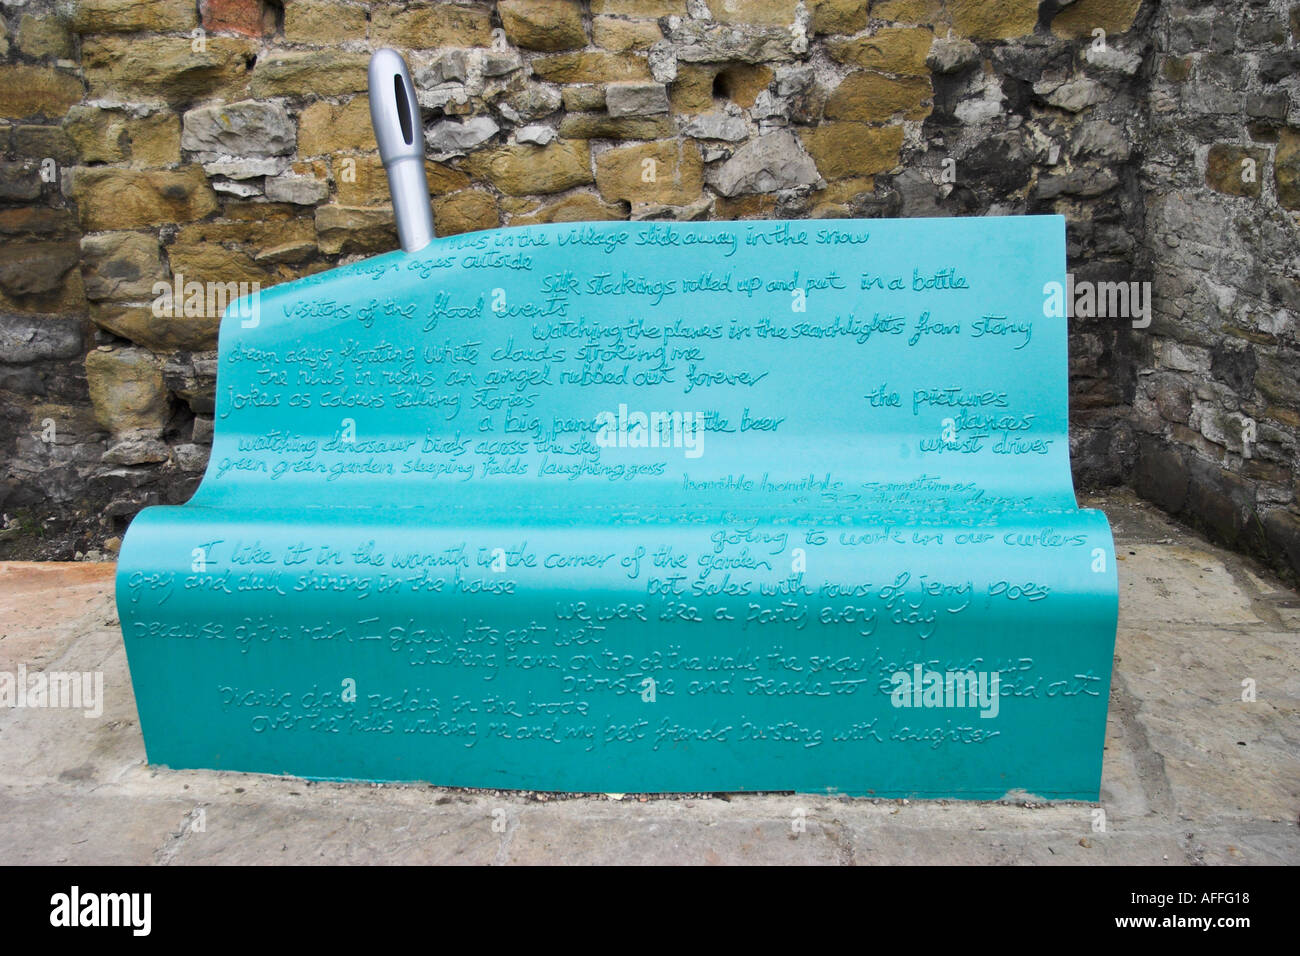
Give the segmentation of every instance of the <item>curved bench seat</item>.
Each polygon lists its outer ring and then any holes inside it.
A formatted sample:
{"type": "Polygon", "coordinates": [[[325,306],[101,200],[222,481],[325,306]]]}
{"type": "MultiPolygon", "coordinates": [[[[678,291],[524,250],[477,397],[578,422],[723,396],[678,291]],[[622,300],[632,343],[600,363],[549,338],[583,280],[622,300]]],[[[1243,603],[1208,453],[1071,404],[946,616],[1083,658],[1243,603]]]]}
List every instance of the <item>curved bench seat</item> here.
{"type": "Polygon", "coordinates": [[[1076,508],[1068,464],[1065,319],[1046,315],[1044,285],[1063,280],[1064,226],[1058,216],[1015,219],[674,224],[604,223],[498,230],[439,240],[417,254],[393,253],[269,290],[223,317],[213,452],[202,486],[188,505],[145,509],[128,530],[118,570],[119,609],[150,762],[336,779],[423,780],[448,785],[582,791],[794,790],[901,796],[1097,798],[1117,609],[1113,542],[1103,514],[1076,508]]]}

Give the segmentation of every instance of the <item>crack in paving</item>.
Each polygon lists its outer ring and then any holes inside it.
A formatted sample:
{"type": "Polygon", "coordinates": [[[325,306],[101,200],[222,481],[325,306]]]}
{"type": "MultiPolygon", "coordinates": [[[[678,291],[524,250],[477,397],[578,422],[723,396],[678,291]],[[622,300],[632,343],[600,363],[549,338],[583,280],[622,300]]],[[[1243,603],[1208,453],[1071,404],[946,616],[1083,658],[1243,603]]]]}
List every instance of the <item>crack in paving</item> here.
{"type": "Polygon", "coordinates": [[[508,865],[512,845],[514,841],[514,837],[520,826],[519,816],[517,812],[506,815],[506,828],[501,834],[496,853],[492,865],[497,866],[508,865]]]}
{"type": "Polygon", "coordinates": [[[161,866],[170,865],[179,853],[191,834],[195,832],[194,825],[193,810],[184,817],[178,830],[168,835],[165,841],[154,852],[154,863],[161,866]]]}
{"type": "Polygon", "coordinates": [[[1151,746],[1146,729],[1136,717],[1142,703],[1130,690],[1123,674],[1116,667],[1112,674],[1112,709],[1124,730],[1126,739],[1132,749],[1137,769],[1137,776],[1151,813],[1172,820],[1176,807],[1171,785],[1165,770],[1164,757],[1151,746]]]}
{"type": "Polygon", "coordinates": [[[1251,611],[1262,621],[1278,629],[1289,630],[1288,626],[1271,601],[1256,584],[1256,575],[1248,566],[1245,560],[1236,555],[1225,555],[1223,559],[1225,567],[1238,588],[1248,597],[1251,611]]]}
{"type": "Polygon", "coordinates": [[[844,866],[857,866],[855,845],[848,835],[848,828],[839,819],[833,819],[829,824],[821,825],[824,832],[836,851],[838,864],[844,866]]]}

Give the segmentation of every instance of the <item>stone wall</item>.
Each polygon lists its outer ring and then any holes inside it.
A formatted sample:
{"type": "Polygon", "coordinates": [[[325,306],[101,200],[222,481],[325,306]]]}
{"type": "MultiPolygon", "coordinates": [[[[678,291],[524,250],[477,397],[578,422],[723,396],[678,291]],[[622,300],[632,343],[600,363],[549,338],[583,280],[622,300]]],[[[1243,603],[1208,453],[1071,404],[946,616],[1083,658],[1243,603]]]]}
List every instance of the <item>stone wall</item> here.
{"type": "Polygon", "coordinates": [[[1153,282],[1155,307],[1145,320],[1080,311],[1071,320],[1072,447],[1077,480],[1088,488],[1124,482],[1232,543],[1300,568],[1294,463],[1300,420],[1300,362],[1295,351],[1296,277],[1297,15],[1282,2],[1120,0],[502,0],[498,3],[361,0],[0,0],[0,504],[10,529],[0,532],[0,552],[69,557],[108,545],[144,503],[185,501],[202,473],[212,432],[216,311],[178,304],[161,316],[154,283],[278,283],[396,246],[385,180],[369,125],[365,71],[371,49],[392,45],[408,56],[423,111],[436,227],[440,235],[502,225],[581,220],[797,218],[1060,213],[1069,218],[1069,267],[1078,283],[1153,282]],[[1241,182],[1242,159],[1254,161],[1254,181],[1241,182]]]}
{"type": "Polygon", "coordinates": [[[1300,521],[1297,517],[1297,438],[1300,434],[1300,364],[1296,323],[1300,310],[1300,54],[1300,6],[1259,1],[1227,4],[1188,1],[1163,5],[1151,22],[1152,53],[1146,103],[1149,127],[1140,178],[1147,211],[1146,250],[1153,273],[1155,310],[1152,325],[1134,345],[1138,376],[1132,415],[1139,450],[1134,483],[1141,494],[1233,547],[1263,555],[1279,566],[1300,569],[1300,521]]]}

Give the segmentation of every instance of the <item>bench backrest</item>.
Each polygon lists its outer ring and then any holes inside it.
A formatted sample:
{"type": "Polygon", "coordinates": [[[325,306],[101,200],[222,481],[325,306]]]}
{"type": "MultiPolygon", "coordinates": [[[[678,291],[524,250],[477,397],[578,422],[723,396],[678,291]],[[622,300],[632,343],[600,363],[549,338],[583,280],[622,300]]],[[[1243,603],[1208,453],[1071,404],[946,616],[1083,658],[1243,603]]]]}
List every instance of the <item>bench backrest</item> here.
{"type": "Polygon", "coordinates": [[[933,513],[1073,510],[1067,435],[1066,320],[1052,311],[1051,283],[1064,283],[1064,220],[1049,216],[937,220],[565,224],[485,231],[437,240],[416,255],[395,252],[268,290],[227,310],[221,327],[214,454],[194,504],[451,507],[473,514],[622,512],[689,507],[703,511],[911,514],[921,524],[933,513]]]}

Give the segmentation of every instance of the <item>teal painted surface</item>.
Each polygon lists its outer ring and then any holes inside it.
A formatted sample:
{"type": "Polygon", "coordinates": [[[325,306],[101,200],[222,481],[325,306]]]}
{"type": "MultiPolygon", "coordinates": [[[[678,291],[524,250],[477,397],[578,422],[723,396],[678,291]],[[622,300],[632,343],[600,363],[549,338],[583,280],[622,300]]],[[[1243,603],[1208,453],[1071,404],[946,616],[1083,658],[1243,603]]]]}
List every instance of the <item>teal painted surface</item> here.
{"type": "Polygon", "coordinates": [[[214,451],[202,486],[186,506],[146,508],[126,533],[117,578],[118,607],[150,763],[339,779],[422,780],[445,785],[584,791],[788,790],[992,799],[1014,790],[1061,798],[1097,798],[1118,604],[1114,549],[1104,515],[1076,507],[1068,461],[1066,321],[1044,315],[1044,284],[1064,281],[1064,223],[1060,216],[975,219],[537,226],[439,239],[416,255],[396,252],[261,292],[255,310],[228,309],[221,326],[214,451]],[[619,432],[619,409],[682,415],[658,447],[631,447],[645,431],[619,432]],[[983,679],[984,700],[959,699],[964,677],[926,694],[930,673],[983,679]]]}

